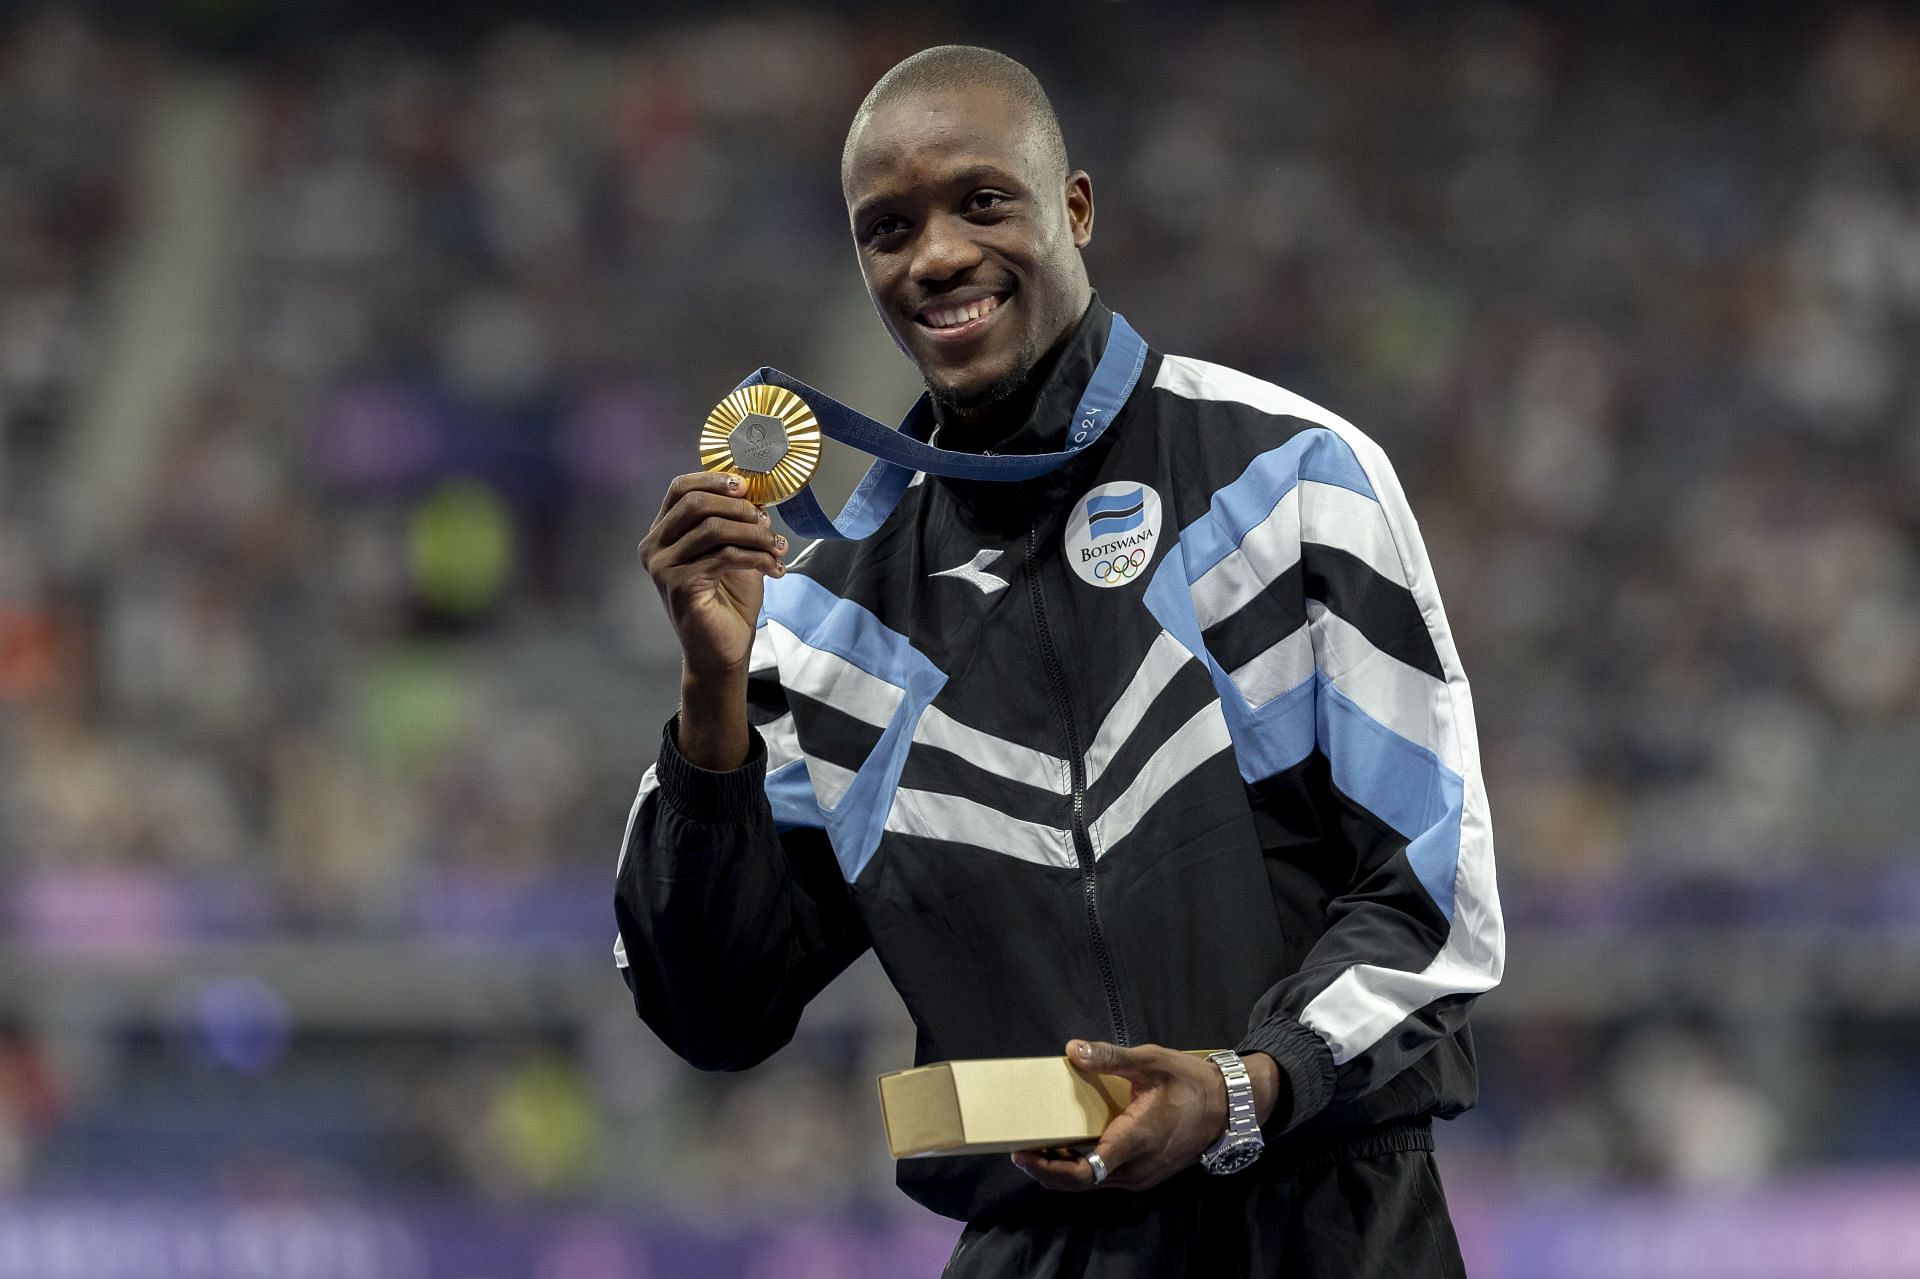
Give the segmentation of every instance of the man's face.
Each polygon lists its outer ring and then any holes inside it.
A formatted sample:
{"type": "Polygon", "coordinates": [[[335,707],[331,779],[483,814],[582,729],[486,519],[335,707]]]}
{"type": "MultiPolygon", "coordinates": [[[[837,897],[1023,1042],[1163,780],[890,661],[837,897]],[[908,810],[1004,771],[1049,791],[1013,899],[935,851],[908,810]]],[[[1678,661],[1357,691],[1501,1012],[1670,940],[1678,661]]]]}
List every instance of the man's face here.
{"type": "Polygon", "coordinates": [[[860,262],[872,299],[897,345],[913,360],[936,397],[963,410],[992,403],[1011,392],[1085,309],[1089,287],[1078,249],[1090,240],[1093,212],[1090,182],[1084,173],[1059,174],[1030,130],[1023,111],[990,88],[911,92],[876,109],[854,136],[843,170],[843,187],[860,262]]]}

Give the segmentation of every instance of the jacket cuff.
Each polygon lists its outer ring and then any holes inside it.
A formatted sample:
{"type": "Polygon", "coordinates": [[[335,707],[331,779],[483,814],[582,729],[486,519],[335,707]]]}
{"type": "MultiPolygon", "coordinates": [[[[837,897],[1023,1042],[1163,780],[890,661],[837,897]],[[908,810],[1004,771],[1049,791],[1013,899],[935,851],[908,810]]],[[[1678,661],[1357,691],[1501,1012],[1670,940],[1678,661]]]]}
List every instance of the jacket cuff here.
{"type": "Polygon", "coordinates": [[[764,741],[758,731],[749,725],[749,753],[747,761],[734,770],[719,772],[705,769],[687,760],[677,747],[678,715],[667,721],[656,766],[662,801],[690,820],[707,824],[744,824],[754,819],[765,804],[764,785],[767,757],[764,741]]]}
{"type": "Polygon", "coordinates": [[[1267,1126],[1274,1134],[1284,1132],[1317,1115],[1333,1099],[1334,1065],[1330,1048],[1319,1035],[1291,1017],[1278,1017],[1252,1028],[1235,1051],[1243,1055],[1252,1052],[1264,1052],[1275,1060],[1287,1083],[1289,1094],[1285,1114],[1277,1104],[1267,1126]]]}

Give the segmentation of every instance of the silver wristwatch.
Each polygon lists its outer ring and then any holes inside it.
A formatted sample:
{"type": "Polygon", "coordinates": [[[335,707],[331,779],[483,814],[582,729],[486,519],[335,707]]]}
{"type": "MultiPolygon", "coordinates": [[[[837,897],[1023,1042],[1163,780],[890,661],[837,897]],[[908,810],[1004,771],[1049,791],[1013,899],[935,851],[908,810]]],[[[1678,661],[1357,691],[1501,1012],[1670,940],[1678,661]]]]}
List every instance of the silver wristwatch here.
{"type": "Polygon", "coordinates": [[[1201,1163],[1209,1173],[1224,1175],[1243,1170],[1259,1158],[1264,1148],[1264,1142],[1256,1116],[1251,1078],[1240,1056],[1231,1050],[1209,1053],[1208,1057],[1221,1071],[1227,1084],[1228,1118],[1224,1133],[1201,1157],[1201,1163]]]}

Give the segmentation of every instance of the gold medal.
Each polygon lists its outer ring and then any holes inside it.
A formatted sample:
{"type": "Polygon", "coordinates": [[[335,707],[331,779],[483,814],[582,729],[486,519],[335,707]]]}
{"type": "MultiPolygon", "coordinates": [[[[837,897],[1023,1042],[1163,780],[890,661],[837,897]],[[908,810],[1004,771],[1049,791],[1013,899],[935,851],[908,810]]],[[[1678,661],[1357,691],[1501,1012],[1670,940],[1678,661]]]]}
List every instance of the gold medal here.
{"type": "Polygon", "coordinates": [[[814,412],[797,394],[779,386],[756,384],[736,390],[712,409],[700,435],[700,461],[706,471],[739,475],[747,499],[761,505],[774,505],[791,497],[806,485],[818,462],[821,453],[820,430],[814,412]]]}

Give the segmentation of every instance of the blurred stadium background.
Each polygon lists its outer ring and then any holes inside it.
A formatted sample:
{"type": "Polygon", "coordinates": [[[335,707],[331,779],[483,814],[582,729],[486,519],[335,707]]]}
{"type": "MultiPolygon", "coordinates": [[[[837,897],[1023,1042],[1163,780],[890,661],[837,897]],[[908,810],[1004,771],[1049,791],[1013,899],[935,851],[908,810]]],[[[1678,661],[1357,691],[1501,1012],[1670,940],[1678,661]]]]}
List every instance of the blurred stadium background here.
{"type": "Polygon", "coordinates": [[[1478,699],[1512,940],[1509,982],[1479,1007],[1483,1105],[1439,1134],[1456,1217],[1476,1275],[1522,1279],[1920,1276],[1920,82],[1920,19],[1899,7],[986,5],[952,21],[911,6],[714,14],[708,7],[368,5],[335,0],[0,5],[0,1279],[781,1279],[936,1274],[956,1231],[893,1192],[870,1079],[911,1060],[911,1029],[867,963],[818,1002],[791,1048],[744,1077],[702,1077],[670,1057],[636,1021],[612,962],[611,872],[627,805],[675,694],[676,649],[632,551],[711,402],[753,365],[771,362],[887,418],[916,388],[869,313],[838,205],[837,148],[857,98],[894,59],[933,42],[980,39],[1030,61],[1050,89],[1100,202],[1094,281],[1156,344],[1267,375],[1353,417],[1394,455],[1422,520],[1478,699]]]}

